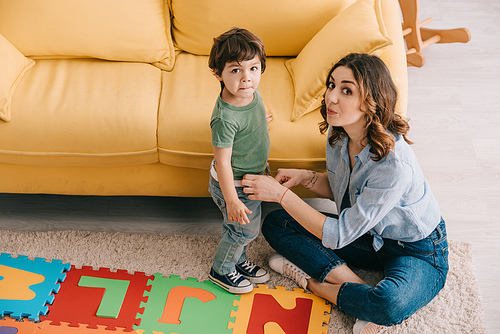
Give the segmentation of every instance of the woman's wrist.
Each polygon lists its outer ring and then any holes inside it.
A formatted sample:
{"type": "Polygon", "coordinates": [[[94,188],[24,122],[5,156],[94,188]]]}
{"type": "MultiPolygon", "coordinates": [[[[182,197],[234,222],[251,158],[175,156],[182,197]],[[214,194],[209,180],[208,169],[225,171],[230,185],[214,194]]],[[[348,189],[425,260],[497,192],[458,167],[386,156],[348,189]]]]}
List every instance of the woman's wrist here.
{"type": "Polygon", "coordinates": [[[318,179],[318,175],[316,171],[313,171],[309,170],[307,171],[308,175],[303,181],[302,184],[306,189],[310,189],[314,187],[315,186],[318,179]]]}
{"type": "Polygon", "coordinates": [[[285,189],[280,198],[279,203],[281,206],[283,201],[283,200],[285,196],[290,189],[291,188],[286,188],[285,186],[285,189]]]}

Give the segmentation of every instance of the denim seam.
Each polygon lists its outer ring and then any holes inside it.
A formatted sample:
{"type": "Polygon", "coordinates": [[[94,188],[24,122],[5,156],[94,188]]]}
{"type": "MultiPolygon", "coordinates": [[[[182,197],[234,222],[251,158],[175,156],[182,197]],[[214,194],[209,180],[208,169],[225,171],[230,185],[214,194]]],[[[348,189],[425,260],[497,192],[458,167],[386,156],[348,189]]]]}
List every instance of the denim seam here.
{"type": "Polygon", "coordinates": [[[337,260],[330,263],[323,272],[319,279],[320,282],[324,282],[329,273],[334,269],[340,266],[345,264],[345,262],[337,260]]]}
{"type": "Polygon", "coordinates": [[[340,312],[346,314],[341,305],[340,301],[342,297],[344,290],[349,283],[350,285],[350,282],[346,282],[341,285],[337,294],[337,297],[336,304],[340,312]]]}

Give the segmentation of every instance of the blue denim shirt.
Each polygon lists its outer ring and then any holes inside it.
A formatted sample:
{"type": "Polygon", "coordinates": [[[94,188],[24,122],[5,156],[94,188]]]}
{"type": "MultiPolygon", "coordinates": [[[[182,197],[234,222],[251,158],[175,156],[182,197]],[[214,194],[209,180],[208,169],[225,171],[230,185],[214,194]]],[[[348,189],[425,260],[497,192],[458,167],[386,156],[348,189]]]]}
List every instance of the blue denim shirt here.
{"type": "Polygon", "coordinates": [[[373,235],[373,247],[377,251],[382,247],[384,238],[408,242],[418,241],[426,237],[434,230],[441,220],[440,209],[428,183],[425,179],[421,168],[413,151],[401,135],[395,135],[395,148],[384,158],[377,162],[371,160],[370,145],[366,147],[355,158],[354,168],[351,173],[349,165],[348,142],[347,136],[333,147],[328,144],[326,148],[327,170],[330,184],[339,214],[339,218],[327,217],[323,229],[323,246],[333,249],[339,249],[349,244],[366,233],[373,235]],[[341,201],[349,184],[350,207],[340,212],[341,201]]]}

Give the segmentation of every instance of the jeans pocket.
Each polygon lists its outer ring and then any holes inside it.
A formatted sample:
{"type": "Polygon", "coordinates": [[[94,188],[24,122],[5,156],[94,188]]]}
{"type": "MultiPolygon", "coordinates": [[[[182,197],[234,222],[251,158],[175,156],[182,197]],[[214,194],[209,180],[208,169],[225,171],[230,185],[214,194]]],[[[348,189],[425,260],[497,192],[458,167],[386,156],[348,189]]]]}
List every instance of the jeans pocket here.
{"type": "Polygon", "coordinates": [[[226,207],[226,203],[223,196],[222,192],[218,184],[213,184],[216,182],[212,180],[210,180],[209,188],[209,192],[211,195],[214,202],[224,214],[226,207]]]}
{"type": "Polygon", "coordinates": [[[441,273],[442,273],[445,278],[450,267],[449,266],[448,259],[449,251],[448,247],[447,240],[443,240],[443,241],[437,244],[436,245],[436,251],[435,256],[436,266],[441,273]]]}
{"type": "Polygon", "coordinates": [[[403,242],[399,241],[397,242],[400,248],[402,248],[401,255],[411,256],[423,260],[431,265],[436,268],[437,266],[436,258],[435,253],[436,248],[433,242],[430,238],[425,238],[415,242],[403,242]]]}
{"type": "Polygon", "coordinates": [[[448,262],[448,246],[446,236],[437,240],[432,240],[432,238],[428,237],[416,242],[404,242],[398,241],[399,247],[403,249],[402,254],[419,258],[427,262],[433,266],[445,276],[446,276],[449,267],[448,262]]]}
{"type": "Polygon", "coordinates": [[[417,257],[426,256],[432,256],[435,251],[435,246],[432,240],[428,238],[423,239],[415,242],[406,242],[398,241],[397,244],[406,251],[409,255],[413,254],[417,257]]]}

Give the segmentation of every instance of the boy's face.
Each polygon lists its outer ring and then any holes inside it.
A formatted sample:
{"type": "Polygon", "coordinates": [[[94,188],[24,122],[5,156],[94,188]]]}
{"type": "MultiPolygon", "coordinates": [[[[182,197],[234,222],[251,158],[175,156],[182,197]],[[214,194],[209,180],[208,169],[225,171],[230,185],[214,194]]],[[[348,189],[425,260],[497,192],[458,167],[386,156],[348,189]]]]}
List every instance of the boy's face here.
{"type": "Polygon", "coordinates": [[[221,96],[224,101],[234,106],[244,106],[250,104],[253,100],[253,92],[257,89],[260,82],[261,74],[261,63],[260,58],[256,56],[252,59],[239,62],[235,61],[226,63],[221,75],[215,75],[218,80],[223,81],[225,86],[222,92],[221,96]]]}

